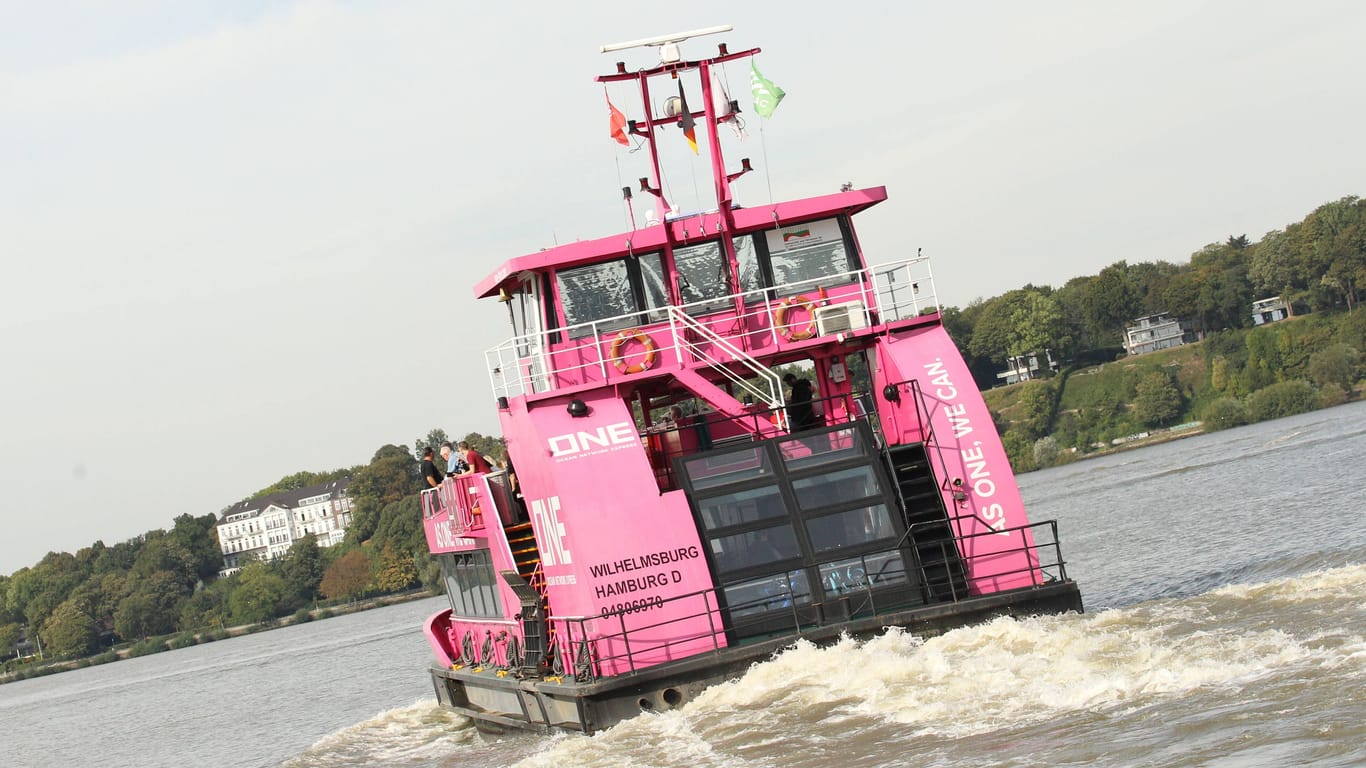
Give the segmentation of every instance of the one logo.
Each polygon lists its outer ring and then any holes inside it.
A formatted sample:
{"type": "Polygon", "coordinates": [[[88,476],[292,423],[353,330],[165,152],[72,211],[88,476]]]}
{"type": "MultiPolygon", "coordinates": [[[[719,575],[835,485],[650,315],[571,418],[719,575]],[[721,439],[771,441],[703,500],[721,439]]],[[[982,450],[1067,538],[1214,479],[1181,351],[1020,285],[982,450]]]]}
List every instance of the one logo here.
{"type": "Polygon", "coordinates": [[[601,449],[614,450],[619,447],[640,445],[640,439],[635,430],[634,425],[629,422],[621,422],[598,428],[594,431],[583,431],[550,437],[548,443],[552,457],[559,458],[592,452],[601,449]]]}
{"type": "Polygon", "coordinates": [[[792,239],[809,237],[811,233],[809,229],[802,229],[800,230],[788,231],[782,233],[783,242],[785,243],[792,239]]]}
{"type": "Polygon", "coordinates": [[[572,564],[572,554],[567,546],[565,525],[558,520],[560,505],[559,496],[551,496],[545,499],[535,499],[531,501],[531,517],[537,540],[540,544],[542,565],[572,564]]]}

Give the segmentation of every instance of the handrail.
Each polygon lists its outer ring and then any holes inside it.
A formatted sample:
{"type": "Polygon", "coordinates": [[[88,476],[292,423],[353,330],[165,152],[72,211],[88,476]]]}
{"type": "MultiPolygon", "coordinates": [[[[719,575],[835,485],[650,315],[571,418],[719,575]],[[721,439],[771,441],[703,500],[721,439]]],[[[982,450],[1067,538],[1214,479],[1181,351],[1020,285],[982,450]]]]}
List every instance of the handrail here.
{"type": "Polygon", "coordinates": [[[482,478],[482,474],[447,476],[439,486],[426,489],[420,492],[420,505],[424,519],[448,512],[452,523],[451,533],[457,535],[470,531],[483,530],[486,518],[490,513],[496,518],[497,512],[491,495],[483,492],[476,481],[482,478]]]}
{"type": "MultiPolygon", "coordinates": [[[[708,588],[661,600],[656,606],[701,598],[699,610],[669,619],[628,627],[624,616],[637,613],[639,608],[625,608],[595,616],[550,616],[546,621],[556,628],[555,653],[559,653],[563,670],[576,669],[576,654],[587,653],[586,679],[597,679],[605,666],[618,666],[617,673],[636,671],[645,663],[638,658],[687,643],[710,642],[712,654],[721,650],[717,628],[724,617],[718,597],[719,588],[708,588]],[[652,643],[642,643],[640,635],[704,616],[709,616],[709,632],[697,632],[652,643]],[[621,641],[623,652],[605,655],[600,651],[614,641],[621,641]],[[602,629],[615,624],[613,631],[602,629]]],[[[873,617],[879,614],[875,580],[866,578],[868,566],[865,555],[860,557],[865,575],[863,583],[849,586],[851,591],[830,595],[822,602],[813,601],[811,593],[795,594],[789,585],[782,590],[746,603],[728,605],[730,631],[743,630],[752,623],[773,621],[777,614],[771,610],[754,619],[736,618],[736,612],[761,605],[780,604],[792,607],[791,623],[770,631],[774,637],[786,631],[797,637],[814,627],[827,626],[868,610],[873,617]],[[798,606],[811,614],[805,619],[798,610],[798,606]],[[833,605],[839,611],[828,613],[833,605]]],[[[1068,581],[1057,535],[1057,521],[1049,520],[1004,529],[1018,536],[1021,545],[1005,552],[1033,552],[1032,565],[981,578],[1000,578],[1028,571],[1034,588],[1050,582],[1045,577],[1056,568],[1057,580],[1068,581]],[[1047,527],[1051,533],[1048,542],[1025,536],[1024,531],[1047,527]]],[[[946,589],[950,603],[970,597],[951,576],[946,584],[937,579],[932,581],[923,564],[915,562],[921,587],[946,589]]],[[[1002,552],[963,556],[957,553],[959,541],[1002,532],[990,532],[957,536],[937,542],[946,561],[951,546],[970,574],[973,559],[999,557],[1002,552]]],[[[891,608],[906,604],[898,601],[891,608]]],[[[965,575],[968,584],[973,580],[965,575]]]]}
{"type": "Polygon", "coordinates": [[[758,288],[683,304],[648,308],[611,317],[515,336],[484,351],[490,384],[496,396],[546,391],[551,375],[595,367],[605,381],[609,374],[608,334],[621,329],[664,322],[674,313],[707,315],[718,314],[716,307],[730,301],[740,307],[755,303],[755,312],[733,312],[730,316],[736,320],[761,316],[766,317],[769,333],[777,335],[775,314],[781,302],[780,298],[831,285],[857,284],[865,318],[871,326],[876,311],[883,322],[913,317],[928,306],[939,307],[927,256],[910,258],[769,287],[758,288]],[[897,277],[904,272],[912,294],[909,304],[898,299],[897,277]],[[583,343],[559,349],[551,349],[551,336],[573,339],[583,339],[583,343]],[[564,359],[579,354],[583,359],[571,362],[564,359]],[[519,354],[519,347],[531,348],[527,355],[519,354]],[[916,269],[924,269],[923,277],[914,273],[916,269]]]}
{"type": "Polygon", "coordinates": [[[686,340],[683,334],[674,333],[676,351],[681,360],[681,349],[685,348],[747,392],[762,399],[773,409],[782,409],[785,405],[780,379],[771,369],[761,365],[753,358],[677,307],[670,306],[667,311],[672,322],[679,322],[686,330],[691,330],[729,354],[734,362],[738,362],[748,369],[768,385],[767,392],[752,385],[742,377],[738,376],[726,366],[694,344],[686,340]]]}

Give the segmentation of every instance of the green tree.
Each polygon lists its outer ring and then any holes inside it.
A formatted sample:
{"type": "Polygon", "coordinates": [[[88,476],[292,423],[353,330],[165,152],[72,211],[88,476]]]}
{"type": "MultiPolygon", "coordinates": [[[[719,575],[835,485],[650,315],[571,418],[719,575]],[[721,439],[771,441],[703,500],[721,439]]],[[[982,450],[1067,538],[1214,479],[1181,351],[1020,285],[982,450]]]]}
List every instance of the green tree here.
{"type": "Polygon", "coordinates": [[[1153,370],[1143,375],[1136,387],[1136,399],[1134,403],[1134,416],[1145,425],[1158,426],[1172,422],[1181,413],[1182,401],[1181,393],[1167,373],[1161,370],[1153,370]]]}
{"type": "Polygon", "coordinates": [[[1121,336],[1126,325],[1140,314],[1142,296],[1136,292],[1131,282],[1127,262],[1120,261],[1104,268],[1092,279],[1082,299],[1082,308],[1091,333],[1095,338],[1117,338],[1121,336]]]}
{"type": "Polygon", "coordinates": [[[483,455],[488,456],[500,461],[506,459],[506,449],[504,441],[500,438],[483,435],[477,432],[469,432],[461,440],[468,443],[472,449],[483,455]]]}
{"type": "Polygon", "coordinates": [[[86,607],[79,604],[78,600],[67,600],[58,605],[42,626],[39,634],[46,652],[59,657],[75,657],[87,655],[97,648],[98,632],[96,621],[89,613],[86,607]]]}
{"type": "Polygon", "coordinates": [[[974,355],[1003,363],[1014,356],[1042,353],[1046,349],[1059,349],[1070,346],[1066,323],[1058,303],[1043,291],[1034,287],[1012,291],[988,302],[982,308],[972,335],[971,350],[974,355]]]}
{"type": "Polygon", "coordinates": [[[234,621],[238,623],[261,623],[290,608],[289,590],[283,578],[274,573],[267,563],[256,562],[245,565],[238,575],[238,584],[229,597],[229,607],[234,621]]]}
{"type": "Polygon", "coordinates": [[[1312,411],[1316,405],[1315,391],[1311,383],[1300,380],[1293,380],[1273,384],[1258,391],[1249,396],[1246,404],[1251,421],[1263,421],[1312,411]]]}
{"type": "Polygon", "coordinates": [[[14,648],[19,639],[22,634],[22,625],[17,622],[9,622],[11,623],[0,624],[0,656],[7,658],[12,656],[14,648]]]}
{"type": "Polygon", "coordinates": [[[316,596],[324,571],[321,553],[314,535],[309,533],[292,544],[281,565],[282,574],[289,587],[299,600],[306,601],[312,600],[316,596]]]}
{"type": "Polygon", "coordinates": [[[130,570],[130,575],[135,581],[149,579],[153,574],[164,571],[173,573],[186,588],[193,587],[198,579],[198,563],[194,554],[182,541],[184,537],[179,535],[172,536],[161,530],[148,531],[146,540],[130,570]]]}
{"type": "Polygon", "coordinates": [[[132,592],[132,585],[126,573],[112,572],[100,575],[94,575],[85,583],[91,587],[93,595],[92,608],[92,615],[99,619],[111,619],[120,602],[132,592]]]}
{"type": "Polygon", "coordinates": [[[1205,409],[1202,416],[1205,427],[1211,430],[1221,430],[1247,424],[1249,420],[1247,408],[1242,402],[1234,398],[1224,397],[1212,401],[1205,409]]]}
{"type": "Polygon", "coordinates": [[[1036,467],[1045,468],[1056,464],[1061,451],[1054,436],[1048,435],[1037,440],[1034,445],[1034,462],[1036,467]]]}
{"type": "Polygon", "coordinates": [[[384,507],[420,490],[417,461],[403,448],[387,444],[377,451],[370,464],[357,470],[349,488],[354,504],[351,523],[346,532],[346,542],[358,544],[371,538],[380,521],[380,516],[384,507]]]}
{"type": "Polygon", "coordinates": [[[420,456],[425,448],[429,447],[435,451],[445,442],[451,441],[445,430],[440,428],[434,428],[429,431],[425,437],[420,437],[414,441],[414,455],[420,456]]]}
{"type": "Polygon", "coordinates": [[[1056,387],[1050,382],[1037,380],[1023,383],[1017,402],[1017,424],[1015,429],[1021,432],[1022,439],[1031,442],[1050,432],[1056,405],[1056,387]]]}
{"type": "Polygon", "coordinates": [[[116,544],[112,547],[105,548],[100,552],[93,565],[93,571],[97,574],[102,574],[118,572],[126,574],[132,567],[142,543],[142,538],[138,537],[116,544]]]}
{"type": "Polygon", "coordinates": [[[181,602],[177,626],[182,631],[213,628],[223,628],[230,618],[231,610],[229,603],[230,595],[239,578],[235,575],[229,578],[216,580],[181,602]]]}
{"type": "Polygon", "coordinates": [[[180,610],[180,601],[188,593],[179,574],[169,571],[158,571],[147,579],[139,581],[133,592],[121,601],[114,613],[114,627],[119,636],[126,640],[140,639],[155,635],[167,634],[174,631],[180,610]]]}
{"type": "Polygon", "coordinates": [[[413,561],[412,555],[396,548],[390,543],[386,543],[380,557],[378,571],[375,577],[376,587],[383,592],[397,592],[408,588],[418,579],[418,573],[413,561]]]}
{"type": "Polygon", "coordinates": [[[353,549],[344,555],[329,567],[325,573],[320,586],[321,593],[330,599],[343,599],[354,600],[363,594],[369,587],[371,579],[371,563],[364,553],[357,549],[353,549]]]}
{"type": "Polygon", "coordinates": [[[426,548],[425,532],[422,525],[419,498],[415,495],[409,495],[384,507],[372,539],[373,544],[382,548],[391,545],[401,552],[409,556],[426,548]]]}
{"type": "Polygon", "coordinates": [[[1339,387],[1345,391],[1350,390],[1357,380],[1357,373],[1360,356],[1357,350],[1345,344],[1337,343],[1311,355],[1309,362],[1309,374],[1314,383],[1321,388],[1331,384],[1339,387]]]}
{"type": "Polygon", "coordinates": [[[223,559],[217,535],[217,516],[211,513],[195,517],[185,513],[174,519],[174,526],[167,536],[168,540],[188,553],[190,567],[197,578],[203,580],[214,578],[223,565],[223,559]]]}

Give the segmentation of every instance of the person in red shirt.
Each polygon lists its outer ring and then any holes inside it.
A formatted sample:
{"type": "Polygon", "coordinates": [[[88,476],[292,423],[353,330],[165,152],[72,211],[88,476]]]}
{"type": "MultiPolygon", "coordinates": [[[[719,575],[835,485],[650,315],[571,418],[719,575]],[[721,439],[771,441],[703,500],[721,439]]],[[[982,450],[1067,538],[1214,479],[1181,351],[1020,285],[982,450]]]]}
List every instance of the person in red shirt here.
{"type": "Polygon", "coordinates": [[[492,471],[490,465],[479,452],[472,449],[466,441],[459,441],[458,448],[469,467],[468,471],[461,473],[463,475],[477,473],[487,473],[492,471]]]}

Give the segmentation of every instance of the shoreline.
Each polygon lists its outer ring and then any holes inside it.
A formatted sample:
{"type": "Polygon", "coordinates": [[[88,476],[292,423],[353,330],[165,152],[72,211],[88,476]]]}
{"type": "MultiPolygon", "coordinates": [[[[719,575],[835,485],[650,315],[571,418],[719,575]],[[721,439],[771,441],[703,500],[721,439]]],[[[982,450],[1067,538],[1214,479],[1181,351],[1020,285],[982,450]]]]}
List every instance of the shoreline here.
{"type": "Polygon", "coordinates": [[[105,649],[95,654],[74,659],[48,662],[38,661],[33,667],[26,666],[0,674],[0,685],[67,672],[142,656],[153,655],[195,645],[202,645],[227,639],[345,615],[437,596],[424,588],[406,592],[363,599],[350,604],[310,609],[308,620],[301,622],[291,615],[256,624],[237,625],[216,630],[204,630],[191,633],[178,633],[126,643],[122,647],[105,649]],[[161,640],[164,648],[148,653],[132,654],[134,647],[150,640],[161,640]],[[192,643],[172,645],[175,640],[187,636],[192,643]]]}

